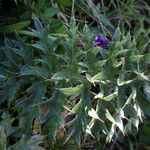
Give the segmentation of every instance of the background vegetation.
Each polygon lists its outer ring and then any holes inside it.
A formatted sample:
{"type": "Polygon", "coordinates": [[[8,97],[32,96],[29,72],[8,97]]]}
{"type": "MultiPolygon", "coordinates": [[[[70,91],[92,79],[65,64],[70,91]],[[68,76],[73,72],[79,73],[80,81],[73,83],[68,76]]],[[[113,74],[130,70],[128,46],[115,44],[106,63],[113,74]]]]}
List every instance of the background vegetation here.
{"type": "Polygon", "coordinates": [[[150,19],[150,7],[148,1],[144,0],[83,0],[4,0],[0,0],[0,57],[0,150],[49,150],[55,150],[86,149],[93,150],[106,149],[117,150],[128,149],[135,150],[143,149],[150,150],[150,142],[149,138],[150,134],[149,124],[150,110],[150,51],[149,47],[150,19]],[[98,46],[94,46],[96,34],[100,34],[110,40],[108,48],[98,46]]]}

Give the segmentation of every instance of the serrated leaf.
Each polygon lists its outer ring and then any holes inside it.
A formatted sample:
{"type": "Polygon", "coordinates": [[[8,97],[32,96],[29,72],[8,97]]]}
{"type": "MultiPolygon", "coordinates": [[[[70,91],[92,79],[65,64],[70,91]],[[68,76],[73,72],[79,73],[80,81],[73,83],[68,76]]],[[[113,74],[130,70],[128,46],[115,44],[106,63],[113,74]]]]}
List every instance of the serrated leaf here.
{"type": "Polygon", "coordinates": [[[146,81],[146,84],[144,86],[144,92],[147,96],[150,95],[150,86],[146,81]]]}
{"type": "Polygon", "coordinates": [[[121,47],[121,50],[112,51],[110,56],[112,57],[116,57],[117,56],[125,53],[132,50],[130,49],[122,49],[121,47]]]}
{"type": "Polygon", "coordinates": [[[104,92],[102,90],[101,92],[97,94],[94,98],[97,99],[97,98],[102,99],[104,95],[104,92]]]}
{"type": "Polygon", "coordinates": [[[145,80],[150,81],[150,78],[149,80],[148,76],[144,75],[144,72],[141,73],[141,72],[134,71],[135,75],[136,74],[141,78],[145,80]]]}
{"type": "Polygon", "coordinates": [[[36,30],[35,31],[33,30],[38,37],[41,38],[43,35],[43,31],[44,29],[42,23],[36,18],[34,19],[34,23],[36,30]]]}
{"type": "Polygon", "coordinates": [[[125,129],[127,133],[131,133],[132,131],[132,124],[133,123],[129,122],[125,125],[125,129]]]}
{"type": "Polygon", "coordinates": [[[115,134],[116,126],[115,124],[112,124],[111,129],[106,139],[106,141],[110,143],[112,139],[114,134],[115,134]]]}
{"type": "Polygon", "coordinates": [[[132,124],[138,129],[139,123],[139,117],[135,114],[131,119],[132,124]]]}
{"type": "Polygon", "coordinates": [[[27,97],[24,97],[21,99],[17,101],[16,107],[18,108],[22,108],[24,110],[20,113],[19,117],[20,115],[20,127],[24,132],[32,128],[32,122],[35,118],[39,118],[40,116],[40,112],[39,108],[40,108],[39,106],[42,101],[42,97],[46,96],[45,95],[46,89],[46,85],[42,82],[38,82],[40,83],[35,84],[30,87],[30,90],[26,91],[29,92],[30,96],[26,98],[27,97]]]}
{"type": "Polygon", "coordinates": [[[92,77],[88,74],[86,74],[86,76],[87,80],[94,84],[98,82],[105,83],[105,81],[103,81],[105,78],[103,74],[104,73],[99,72],[101,73],[99,73],[92,77]]]}
{"type": "Polygon", "coordinates": [[[51,78],[51,80],[67,80],[67,81],[72,78],[77,78],[75,74],[72,73],[72,70],[68,69],[64,69],[64,70],[58,72],[54,74],[51,78]]]}
{"type": "Polygon", "coordinates": [[[128,80],[124,81],[123,77],[124,78],[123,76],[125,75],[121,73],[119,76],[119,78],[117,80],[117,85],[120,86],[126,85],[129,84],[135,80],[135,79],[128,80]]]}
{"type": "Polygon", "coordinates": [[[41,50],[45,53],[47,51],[46,47],[41,43],[39,42],[37,43],[36,43],[32,45],[33,47],[41,50]]]}
{"type": "Polygon", "coordinates": [[[22,40],[18,34],[16,35],[17,41],[13,41],[15,42],[17,47],[19,47],[20,52],[21,54],[19,55],[22,55],[24,60],[26,64],[31,65],[32,64],[34,55],[32,49],[22,40]]]}
{"type": "Polygon", "coordinates": [[[7,136],[4,129],[0,126],[0,148],[1,150],[5,150],[6,149],[7,137],[7,136]]]}
{"type": "Polygon", "coordinates": [[[92,109],[88,111],[88,115],[93,118],[96,119],[100,120],[101,122],[105,122],[104,121],[100,119],[96,111],[92,108],[92,109]]]}
{"type": "Polygon", "coordinates": [[[49,137],[52,139],[54,139],[56,137],[57,131],[57,127],[63,127],[64,125],[64,119],[61,113],[62,113],[63,105],[63,103],[65,99],[64,93],[63,95],[60,91],[56,90],[55,90],[52,95],[50,99],[43,105],[46,110],[48,110],[46,114],[44,114],[44,115],[41,119],[42,125],[43,123],[46,128],[47,128],[49,137]]]}
{"type": "Polygon", "coordinates": [[[113,37],[115,38],[113,39],[120,41],[121,37],[121,32],[119,27],[117,27],[117,29],[116,29],[113,37]]]}
{"type": "Polygon", "coordinates": [[[106,64],[107,60],[100,60],[102,61],[97,61],[96,64],[97,67],[102,67],[106,64]]]}
{"type": "Polygon", "coordinates": [[[136,102],[133,107],[134,107],[134,108],[137,113],[137,114],[142,122],[143,122],[142,117],[142,111],[138,103],[136,102]]]}
{"type": "Polygon", "coordinates": [[[39,0],[37,4],[35,6],[36,9],[39,10],[44,8],[45,4],[45,0],[39,0]]]}
{"type": "Polygon", "coordinates": [[[16,23],[12,25],[2,26],[0,26],[0,32],[2,33],[6,32],[4,33],[14,32],[20,30],[24,28],[30,24],[30,21],[26,21],[22,22],[16,23]]]}
{"type": "Polygon", "coordinates": [[[85,133],[90,135],[95,139],[94,135],[92,134],[91,129],[89,125],[88,124],[85,132],[87,132],[85,133]]]}
{"type": "Polygon", "coordinates": [[[48,18],[52,18],[58,11],[58,8],[55,6],[50,7],[52,8],[46,8],[44,12],[44,17],[48,18]]]}
{"type": "Polygon", "coordinates": [[[145,55],[132,55],[134,56],[130,56],[130,61],[133,62],[137,62],[141,60],[144,56],[145,55]]]}
{"type": "Polygon", "coordinates": [[[58,2],[62,5],[66,7],[71,6],[72,2],[71,0],[58,0],[58,2]]]}
{"type": "Polygon", "coordinates": [[[115,119],[115,123],[122,132],[124,135],[124,128],[122,119],[120,115],[120,113],[118,113],[117,115],[116,113],[115,119]]]}
{"type": "Polygon", "coordinates": [[[133,98],[134,101],[135,100],[137,93],[136,88],[135,87],[131,87],[132,91],[130,95],[124,105],[125,106],[129,104],[133,98]]]}
{"type": "Polygon", "coordinates": [[[111,116],[110,112],[106,109],[106,113],[105,114],[106,118],[114,124],[116,124],[115,119],[111,116]]]}
{"type": "Polygon", "coordinates": [[[99,18],[100,16],[100,21],[102,21],[105,25],[110,27],[113,28],[114,28],[114,27],[110,21],[105,15],[101,14],[100,14],[99,18]]]}
{"type": "Polygon", "coordinates": [[[118,87],[116,87],[114,93],[111,94],[105,97],[100,98],[104,100],[106,101],[109,101],[115,98],[116,98],[116,97],[118,93],[118,87]]]}
{"type": "Polygon", "coordinates": [[[50,75],[49,71],[46,69],[42,67],[38,67],[26,66],[22,66],[21,71],[20,72],[22,76],[26,76],[35,75],[40,76],[45,79],[47,79],[50,75]]]}
{"type": "Polygon", "coordinates": [[[113,62],[112,66],[113,65],[114,68],[120,67],[123,63],[122,61],[113,60],[112,64],[113,62]]]}
{"type": "Polygon", "coordinates": [[[60,88],[58,89],[66,95],[66,96],[70,96],[75,94],[79,95],[79,94],[81,91],[82,85],[78,85],[80,86],[72,87],[64,88],[60,88]]]}
{"type": "Polygon", "coordinates": [[[10,48],[14,53],[22,57],[26,56],[25,55],[24,52],[16,48],[10,48]]]}
{"type": "Polygon", "coordinates": [[[43,136],[37,136],[37,138],[31,137],[32,138],[28,138],[24,136],[23,136],[20,141],[16,143],[16,144],[9,147],[8,150],[36,150],[34,149],[39,150],[46,150],[40,146],[39,145],[41,142],[42,144],[43,136]]]}
{"type": "Polygon", "coordinates": [[[0,74],[0,80],[7,78],[5,76],[0,74]]]}

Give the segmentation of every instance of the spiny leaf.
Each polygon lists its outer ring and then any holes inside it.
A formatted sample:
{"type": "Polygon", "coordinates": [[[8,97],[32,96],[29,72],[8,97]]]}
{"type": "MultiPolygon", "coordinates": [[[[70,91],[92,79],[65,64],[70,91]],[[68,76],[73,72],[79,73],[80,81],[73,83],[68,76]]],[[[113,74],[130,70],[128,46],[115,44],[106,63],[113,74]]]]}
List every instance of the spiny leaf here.
{"type": "Polygon", "coordinates": [[[131,62],[137,62],[141,60],[144,56],[145,55],[133,55],[135,56],[131,56],[130,59],[131,62]]]}
{"type": "Polygon", "coordinates": [[[42,23],[36,18],[34,19],[34,23],[36,30],[35,31],[33,30],[36,35],[40,38],[44,35],[43,34],[44,29],[42,23]]]}
{"type": "Polygon", "coordinates": [[[101,14],[100,15],[99,17],[101,18],[99,20],[103,22],[106,26],[108,26],[112,28],[114,28],[114,27],[110,21],[105,15],[101,14]]]}
{"type": "Polygon", "coordinates": [[[36,9],[39,10],[44,8],[45,4],[45,0],[39,0],[37,4],[35,6],[36,9]]]}
{"type": "Polygon", "coordinates": [[[100,98],[104,100],[106,101],[109,101],[115,98],[116,98],[116,97],[118,93],[118,87],[116,87],[114,93],[111,94],[105,97],[100,98]]]}
{"type": "Polygon", "coordinates": [[[117,29],[115,31],[114,36],[115,40],[116,40],[120,41],[121,39],[121,35],[122,37],[120,29],[118,26],[117,29]]]}
{"type": "Polygon", "coordinates": [[[126,85],[129,84],[135,80],[136,78],[130,80],[126,80],[124,81],[125,76],[125,72],[121,72],[119,75],[119,78],[117,80],[117,85],[120,86],[126,85]]]}
{"type": "Polygon", "coordinates": [[[46,150],[40,146],[39,145],[41,142],[42,144],[43,136],[39,135],[36,136],[32,136],[31,138],[26,138],[28,137],[23,136],[20,141],[16,143],[16,144],[9,147],[8,150],[36,150],[34,149],[39,150],[46,150]]]}
{"type": "Polygon", "coordinates": [[[106,113],[105,114],[106,118],[114,124],[116,124],[115,119],[111,116],[110,112],[106,109],[106,113]]]}
{"type": "Polygon", "coordinates": [[[93,118],[97,119],[103,122],[104,121],[100,119],[96,111],[92,108],[92,109],[88,111],[88,115],[93,118]]]}
{"type": "Polygon", "coordinates": [[[0,26],[0,32],[3,33],[5,32],[6,33],[14,32],[20,30],[24,28],[30,24],[30,21],[23,21],[25,22],[20,22],[12,25],[2,26],[0,26]]]}
{"type": "Polygon", "coordinates": [[[94,84],[98,82],[106,83],[105,82],[105,78],[103,72],[101,72],[92,77],[88,74],[86,74],[86,76],[87,80],[94,84]]]}
{"type": "Polygon", "coordinates": [[[55,6],[50,7],[52,8],[46,8],[44,12],[44,17],[48,18],[52,18],[58,11],[58,8],[55,6]]]}
{"type": "Polygon", "coordinates": [[[80,86],[73,87],[63,88],[58,89],[66,95],[66,96],[70,96],[75,94],[79,95],[80,91],[81,91],[82,85],[78,85],[80,86]]]}
{"type": "Polygon", "coordinates": [[[132,99],[135,100],[137,93],[136,88],[132,86],[132,88],[131,86],[132,91],[130,95],[124,105],[124,107],[129,104],[130,104],[130,103],[132,99]]]}
{"type": "Polygon", "coordinates": [[[148,76],[144,75],[144,72],[141,73],[141,72],[134,71],[135,75],[136,74],[141,78],[145,80],[150,81],[150,78],[149,80],[148,76]]]}
{"type": "Polygon", "coordinates": [[[5,131],[0,125],[0,149],[5,150],[6,149],[7,135],[6,136],[5,131]]]}
{"type": "Polygon", "coordinates": [[[120,113],[118,114],[116,114],[115,119],[115,123],[122,132],[124,135],[124,128],[122,119],[120,113]]]}

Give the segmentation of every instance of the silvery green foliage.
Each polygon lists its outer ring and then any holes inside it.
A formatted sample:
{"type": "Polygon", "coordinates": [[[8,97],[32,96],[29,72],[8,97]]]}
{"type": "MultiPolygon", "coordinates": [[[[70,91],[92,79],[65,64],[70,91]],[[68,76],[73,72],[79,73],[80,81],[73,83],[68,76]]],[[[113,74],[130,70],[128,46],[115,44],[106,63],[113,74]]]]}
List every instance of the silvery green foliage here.
{"type": "MultiPolygon", "coordinates": [[[[0,50],[0,110],[2,121],[0,121],[0,132],[3,137],[0,147],[7,147],[6,137],[12,136],[16,138],[21,138],[18,144],[26,142],[29,143],[34,139],[27,139],[32,134],[33,123],[36,118],[42,127],[40,135],[49,135],[51,140],[56,138],[57,128],[61,126],[66,128],[67,134],[65,142],[73,138],[76,143],[80,144],[84,137],[92,136],[98,140],[105,135],[107,142],[118,139],[121,137],[132,133],[135,128],[138,130],[139,125],[143,120],[143,115],[150,115],[150,98],[149,94],[150,82],[150,74],[148,66],[150,59],[150,55],[146,48],[147,38],[139,47],[134,38],[130,34],[122,35],[118,27],[114,34],[114,39],[107,50],[100,47],[93,47],[93,35],[86,24],[84,28],[81,42],[82,48],[77,48],[77,42],[79,39],[78,28],[73,20],[67,31],[69,33],[64,37],[59,37],[50,35],[49,26],[43,27],[42,23],[37,19],[34,20],[35,28],[36,29],[32,30],[36,37],[35,41],[31,44],[26,42],[16,35],[16,40],[5,39],[5,45],[0,50]],[[68,115],[73,115],[67,121],[62,115],[64,108],[70,111],[68,115]],[[18,118],[18,124],[14,127],[11,123],[18,118]],[[13,115],[14,111],[18,114],[14,117],[13,115]]],[[[37,141],[39,142],[34,141],[39,149],[38,145],[42,137],[37,141]]]]}

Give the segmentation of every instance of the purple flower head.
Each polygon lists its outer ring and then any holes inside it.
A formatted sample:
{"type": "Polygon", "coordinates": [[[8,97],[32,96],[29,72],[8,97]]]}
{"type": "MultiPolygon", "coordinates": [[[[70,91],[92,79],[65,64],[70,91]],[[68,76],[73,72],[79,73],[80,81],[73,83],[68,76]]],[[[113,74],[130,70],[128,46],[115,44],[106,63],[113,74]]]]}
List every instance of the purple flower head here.
{"type": "Polygon", "coordinates": [[[111,41],[107,38],[99,34],[96,34],[95,41],[94,42],[94,46],[99,46],[105,49],[108,49],[110,42],[111,41]]]}

